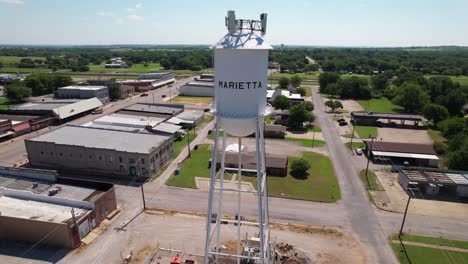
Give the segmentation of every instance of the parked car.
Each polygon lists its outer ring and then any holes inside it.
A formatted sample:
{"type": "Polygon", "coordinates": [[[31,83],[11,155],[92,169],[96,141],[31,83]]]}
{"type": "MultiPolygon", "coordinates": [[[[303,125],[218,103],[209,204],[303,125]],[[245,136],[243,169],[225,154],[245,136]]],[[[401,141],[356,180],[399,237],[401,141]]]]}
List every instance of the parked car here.
{"type": "Polygon", "coordinates": [[[160,97],[165,98],[166,98],[167,95],[164,94],[160,97]]]}
{"type": "Polygon", "coordinates": [[[343,118],[337,120],[338,123],[343,122],[345,122],[345,119],[343,118]]]}
{"type": "Polygon", "coordinates": [[[357,155],[361,156],[363,153],[362,149],[361,148],[357,148],[355,151],[357,155]]]}
{"type": "Polygon", "coordinates": [[[339,124],[341,126],[346,126],[348,123],[345,121],[340,121],[339,124]]]}
{"type": "Polygon", "coordinates": [[[142,97],[148,96],[148,93],[144,93],[139,96],[142,97]]]}
{"type": "Polygon", "coordinates": [[[96,110],[92,111],[92,114],[102,114],[103,112],[103,110],[99,108],[100,109],[94,109],[96,110]]]}

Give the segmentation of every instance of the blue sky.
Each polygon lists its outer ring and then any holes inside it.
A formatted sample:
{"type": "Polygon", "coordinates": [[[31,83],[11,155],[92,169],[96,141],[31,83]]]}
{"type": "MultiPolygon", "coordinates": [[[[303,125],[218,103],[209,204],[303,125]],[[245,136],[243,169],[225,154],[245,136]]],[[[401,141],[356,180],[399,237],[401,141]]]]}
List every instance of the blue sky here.
{"type": "Polygon", "coordinates": [[[0,44],[213,44],[226,32],[223,19],[228,9],[234,9],[238,18],[255,19],[263,12],[268,13],[267,41],[272,44],[301,45],[352,46],[404,46],[461,45],[468,46],[468,0],[447,0],[443,1],[425,0],[324,0],[320,1],[304,0],[234,0],[229,1],[159,0],[128,0],[124,1],[106,0],[0,0],[0,23],[1,27],[0,44]]]}

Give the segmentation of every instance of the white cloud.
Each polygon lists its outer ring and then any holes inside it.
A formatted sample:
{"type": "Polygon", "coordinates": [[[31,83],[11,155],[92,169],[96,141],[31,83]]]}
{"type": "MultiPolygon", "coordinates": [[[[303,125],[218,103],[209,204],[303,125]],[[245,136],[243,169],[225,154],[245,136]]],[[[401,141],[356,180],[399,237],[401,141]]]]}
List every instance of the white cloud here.
{"type": "Polygon", "coordinates": [[[22,0],[0,0],[0,2],[6,3],[9,4],[23,5],[24,3],[24,1],[22,0]]]}
{"type": "Polygon", "coordinates": [[[127,18],[128,20],[137,21],[143,21],[144,19],[144,17],[138,15],[132,14],[134,15],[128,15],[127,18]]]}
{"type": "Polygon", "coordinates": [[[143,4],[141,3],[137,3],[139,4],[136,4],[134,8],[127,8],[127,11],[130,13],[134,13],[138,10],[136,9],[139,9],[143,7],[143,4]]]}
{"type": "Polygon", "coordinates": [[[110,17],[114,16],[114,14],[112,12],[102,11],[95,14],[99,15],[97,16],[110,17]]]}
{"type": "Polygon", "coordinates": [[[119,25],[124,23],[124,19],[122,18],[116,18],[115,21],[116,24],[120,24],[119,25]]]}

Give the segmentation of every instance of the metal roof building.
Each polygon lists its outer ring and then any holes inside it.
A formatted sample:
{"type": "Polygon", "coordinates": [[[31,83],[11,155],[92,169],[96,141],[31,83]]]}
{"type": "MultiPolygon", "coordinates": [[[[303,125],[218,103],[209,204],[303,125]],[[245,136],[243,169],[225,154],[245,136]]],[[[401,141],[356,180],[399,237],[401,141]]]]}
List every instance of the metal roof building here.
{"type": "Polygon", "coordinates": [[[183,112],[184,108],[184,106],[183,105],[173,104],[172,105],[166,104],[151,104],[137,103],[124,108],[124,110],[145,113],[157,114],[172,115],[177,115],[183,112]]]}
{"type": "Polygon", "coordinates": [[[351,113],[351,123],[358,125],[360,124],[365,125],[377,125],[379,120],[386,121],[391,124],[394,121],[400,121],[401,124],[403,124],[407,121],[412,121],[416,125],[424,119],[419,115],[405,114],[381,113],[370,112],[356,111],[351,113]]]}
{"type": "Polygon", "coordinates": [[[408,163],[412,165],[420,165],[424,166],[437,167],[439,159],[436,155],[432,145],[428,144],[403,143],[397,142],[390,142],[374,140],[371,148],[371,141],[367,140],[363,141],[366,146],[365,153],[369,153],[371,149],[370,158],[374,163],[401,164],[408,163]]]}
{"type": "Polygon", "coordinates": [[[49,245],[71,248],[78,246],[81,239],[97,226],[113,211],[117,209],[115,192],[112,184],[102,183],[60,178],[56,171],[50,171],[31,169],[21,169],[0,167],[0,239],[5,239],[17,241],[39,242],[49,245]]]}

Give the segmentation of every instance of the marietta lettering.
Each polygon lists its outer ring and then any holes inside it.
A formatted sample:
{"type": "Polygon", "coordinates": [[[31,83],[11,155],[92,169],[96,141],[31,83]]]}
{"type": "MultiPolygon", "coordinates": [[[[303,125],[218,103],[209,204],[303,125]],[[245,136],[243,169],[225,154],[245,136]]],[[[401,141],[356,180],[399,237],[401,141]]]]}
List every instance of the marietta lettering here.
{"type": "Polygon", "coordinates": [[[263,88],[262,83],[257,81],[241,82],[234,82],[220,81],[219,80],[218,85],[220,88],[231,89],[258,89],[263,88]]]}

